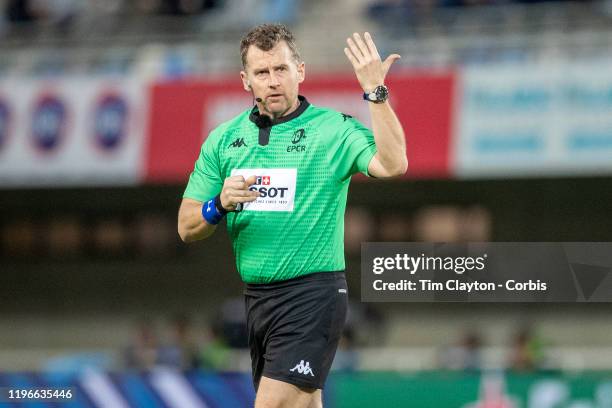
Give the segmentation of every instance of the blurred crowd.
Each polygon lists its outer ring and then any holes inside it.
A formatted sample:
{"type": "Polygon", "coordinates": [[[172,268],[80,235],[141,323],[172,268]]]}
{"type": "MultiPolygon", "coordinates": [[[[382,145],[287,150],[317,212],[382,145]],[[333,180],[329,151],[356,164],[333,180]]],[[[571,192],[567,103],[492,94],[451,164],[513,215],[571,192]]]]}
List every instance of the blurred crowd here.
{"type": "Polygon", "coordinates": [[[397,242],[409,241],[416,242],[484,242],[492,239],[492,217],[488,209],[479,205],[462,206],[452,205],[434,205],[417,208],[412,211],[398,210],[375,213],[363,207],[348,207],[345,219],[345,247],[348,254],[359,254],[362,242],[376,241],[397,242]]]}
{"type": "MultiPolygon", "coordinates": [[[[103,1],[91,0],[0,0],[0,34],[11,34],[12,29],[21,29],[36,25],[55,29],[60,32],[68,33],[75,27],[85,25],[87,29],[111,25],[119,21],[129,25],[136,19],[158,16],[171,16],[198,17],[217,11],[217,16],[223,17],[223,14],[235,16],[234,22],[257,23],[266,17],[272,21],[280,21],[289,23],[295,20],[300,0],[133,0],[107,0],[103,1]],[[120,17],[128,17],[122,21],[120,17]]],[[[188,26],[184,29],[193,31],[197,28],[188,26]]],[[[157,30],[163,34],[165,30],[157,30]]],[[[157,29],[155,23],[152,28],[157,29]]],[[[142,28],[146,32],[146,25],[142,28]]]]}
{"type": "Polygon", "coordinates": [[[19,36],[24,34],[24,30],[33,30],[39,28],[51,29],[53,34],[69,34],[73,28],[84,25],[90,28],[96,26],[93,22],[107,26],[114,18],[119,16],[174,15],[196,15],[203,14],[220,6],[220,0],[139,0],[135,1],[119,0],[107,0],[103,1],[89,0],[0,0],[0,35],[8,35],[19,36]]]}
{"type": "MultiPolygon", "coordinates": [[[[412,44],[414,64],[430,66],[438,62],[461,64],[484,63],[495,61],[520,62],[546,55],[548,45],[539,41],[556,32],[580,27],[608,32],[612,15],[612,0],[580,0],[576,1],[558,0],[375,0],[367,4],[364,12],[370,20],[376,23],[379,30],[392,39],[403,38],[429,39],[444,38],[444,42],[421,42],[423,48],[418,48],[419,44],[412,44]],[[476,40],[465,41],[455,40],[464,36],[475,36],[476,40]],[[514,40],[517,35],[525,36],[523,41],[514,40]],[[427,54],[435,54],[428,58],[427,54]]],[[[402,56],[410,54],[403,50],[402,56]]]]}
{"type": "MultiPolygon", "coordinates": [[[[160,366],[183,370],[200,369],[222,371],[232,371],[240,367],[238,351],[247,352],[247,340],[246,323],[242,298],[235,298],[229,300],[222,305],[220,313],[202,330],[185,315],[178,315],[166,321],[162,324],[158,321],[143,319],[135,325],[132,339],[122,352],[122,368],[134,370],[148,370],[160,366]]],[[[371,311],[364,310],[363,304],[351,303],[348,318],[333,365],[335,371],[355,371],[360,369],[360,355],[358,350],[364,347],[380,345],[373,340],[372,329],[384,332],[382,318],[371,311]]],[[[506,343],[501,363],[508,370],[516,372],[528,372],[546,370],[548,366],[546,359],[546,344],[529,325],[525,325],[518,328],[506,343]]],[[[488,369],[484,355],[487,344],[478,330],[467,330],[457,336],[457,341],[439,350],[437,368],[447,370],[469,372],[475,372],[488,369]]]]}
{"type": "MultiPolygon", "coordinates": [[[[537,3],[569,1],[567,0],[375,0],[370,3],[368,7],[368,14],[373,17],[387,16],[392,14],[409,15],[414,12],[420,10],[424,10],[436,8],[457,7],[464,7],[488,5],[499,5],[517,3],[537,3]]],[[[590,0],[580,0],[580,2],[590,2],[590,0]]]]}
{"type": "Polygon", "coordinates": [[[60,215],[47,220],[33,217],[16,218],[12,220],[7,219],[4,225],[0,222],[0,258],[5,257],[16,261],[30,259],[34,257],[50,260],[63,260],[123,258],[141,258],[152,259],[173,257],[178,249],[174,219],[162,214],[149,213],[136,216],[129,214],[102,215],[74,214],[60,215]]]}
{"type": "MultiPolygon", "coordinates": [[[[508,352],[503,363],[510,371],[525,372],[545,369],[547,365],[545,350],[545,343],[530,326],[526,325],[518,328],[508,342],[508,352]]],[[[485,342],[478,330],[467,330],[459,336],[458,341],[442,350],[440,356],[439,366],[446,369],[462,371],[478,371],[484,369],[483,360],[485,342]]]]}
{"type": "Polygon", "coordinates": [[[68,24],[76,19],[88,15],[129,13],[140,14],[181,15],[200,14],[220,6],[221,0],[139,0],[135,1],[117,0],[107,0],[103,1],[87,0],[3,0],[0,4],[4,3],[4,13],[9,22],[18,23],[37,21],[47,21],[59,24],[68,24]]]}
{"type": "MultiPolygon", "coordinates": [[[[175,215],[156,212],[142,212],[136,215],[130,213],[102,214],[81,212],[57,215],[47,220],[43,214],[39,217],[9,217],[0,220],[0,256],[15,260],[36,258],[54,260],[66,260],[120,258],[153,259],[189,256],[191,252],[200,253],[199,247],[193,251],[179,242],[175,224],[175,215]]],[[[479,205],[465,206],[443,205],[439,206],[427,206],[409,211],[394,211],[374,212],[364,207],[348,207],[345,221],[345,245],[348,257],[359,255],[362,242],[377,241],[472,242],[491,241],[493,220],[489,210],[479,205]]]]}
{"type": "MultiPolygon", "coordinates": [[[[122,353],[122,368],[140,371],[162,366],[182,370],[199,369],[225,371],[239,368],[241,354],[236,352],[248,353],[248,337],[243,297],[237,297],[224,301],[215,316],[203,326],[194,324],[192,318],[186,315],[177,315],[167,320],[142,319],[135,324],[131,341],[127,344],[122,353]]],[[[358,359],[355,345],[364,341],[358,338],[366,333],[358,333],[357,327],[367,328],[381,325],[380,316],[374,314],[362,305],[353,302],[350,307],[346,326],[342,336],[334,363],[334,370],[352,371],[358,369],[358,359]]]]}

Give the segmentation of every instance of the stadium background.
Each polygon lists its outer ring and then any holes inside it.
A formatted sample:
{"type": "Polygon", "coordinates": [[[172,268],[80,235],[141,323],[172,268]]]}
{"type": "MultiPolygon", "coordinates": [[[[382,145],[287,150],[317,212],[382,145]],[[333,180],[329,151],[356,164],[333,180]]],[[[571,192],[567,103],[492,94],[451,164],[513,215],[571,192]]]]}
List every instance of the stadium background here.
{"type": "Polygon", "coordinates": [[[392,100],[406,131],[411,171],[403,180],[383,182],[358,178],[351,184],[346,219],[347,273],[352,303],[349,322],[325,396],[328,407],[612,407],[612,329],[610,304],[364,304],[359,301],[359,250],[361,241],[612,241],[612,5],[611,1],[408,0],[384,1],[180,0],[91,0],[2,0],[0,8],[0,387],[72,386],[78,396],[70,403],[1,403],[8,407],[246,407],[253,398],[244,343],[241,287],[228,239],[223,228],[210,240],[186,247],[176,234],[176,214],[186,180],[207,130],[253,103],[238,82],[238,41],[248,27],[263,21],[285,21],[294,31],[308,67],[303,92],[313,103],[337,108],[368,123],[367,108],[341,47],[350,31],[372,31],[382,55],[397,51],[402,57],[389,78],[392,100]]]}

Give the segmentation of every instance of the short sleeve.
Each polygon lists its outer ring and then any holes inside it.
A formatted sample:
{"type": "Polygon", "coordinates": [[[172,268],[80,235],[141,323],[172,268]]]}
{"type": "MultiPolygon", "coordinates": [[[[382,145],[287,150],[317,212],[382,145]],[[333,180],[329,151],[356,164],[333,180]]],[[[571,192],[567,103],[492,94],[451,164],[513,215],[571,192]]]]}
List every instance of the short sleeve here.
{"type": "Polygon", "coordinates": [[[195,163],[194,169],[189,178],[189,181],[182,198],[189,198],[203,202],[209,200],[221,192],[223,184],[219,162],[217,145],[218,139],[213,131],[203,144],[199,157],[195,163]]]}
{"type": "Polygon", "coordinates": [[[360,172],[370,177],[367,169],[370,162],[377,150],[373,134],[371,130],[366,127],[357,120],[349,115],[336,113],[329,123],[337,130],[327,137],[329,137],[330,145],[328,154],[331,168],[336,178],[340,181],[344,181],[354,174],[360,172]]]}

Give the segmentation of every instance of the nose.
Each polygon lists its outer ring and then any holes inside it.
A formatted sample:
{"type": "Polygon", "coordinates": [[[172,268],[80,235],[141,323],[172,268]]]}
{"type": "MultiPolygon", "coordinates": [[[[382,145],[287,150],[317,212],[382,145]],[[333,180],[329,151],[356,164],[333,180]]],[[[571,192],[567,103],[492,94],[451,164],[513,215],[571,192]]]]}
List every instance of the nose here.
{"type": "Polygon", "coordinates": [[[269,81],[269,87],[272,88],[278,87],[280,84],[280,83],[273,70],[270,72],[269,81]]]}

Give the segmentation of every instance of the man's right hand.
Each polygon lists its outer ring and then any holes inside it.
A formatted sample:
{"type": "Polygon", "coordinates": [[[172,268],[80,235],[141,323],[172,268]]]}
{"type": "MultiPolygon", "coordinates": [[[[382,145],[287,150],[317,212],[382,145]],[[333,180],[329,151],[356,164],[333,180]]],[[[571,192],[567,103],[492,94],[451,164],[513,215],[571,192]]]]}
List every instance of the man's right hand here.
{"type": "Polygon", "coordinates": [[[220,196],[221,204],[226,211],[235,211],[237,203],[242,203],[255,201],[261,194],[257,191],[250,191],[248,188],[256,182],[256,176],[251,176],[245,180],[243,176],[232,176],[225,179],[220,196]]]}

